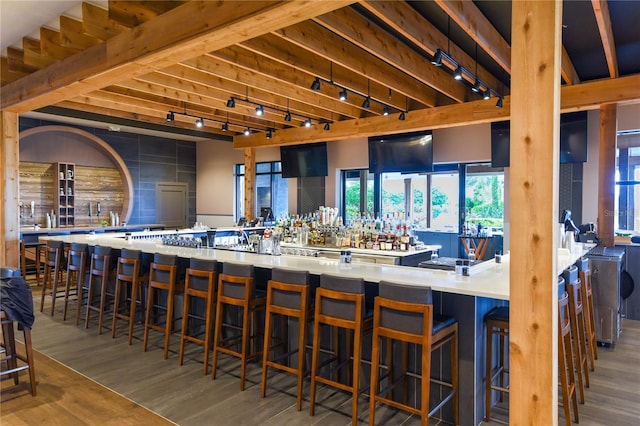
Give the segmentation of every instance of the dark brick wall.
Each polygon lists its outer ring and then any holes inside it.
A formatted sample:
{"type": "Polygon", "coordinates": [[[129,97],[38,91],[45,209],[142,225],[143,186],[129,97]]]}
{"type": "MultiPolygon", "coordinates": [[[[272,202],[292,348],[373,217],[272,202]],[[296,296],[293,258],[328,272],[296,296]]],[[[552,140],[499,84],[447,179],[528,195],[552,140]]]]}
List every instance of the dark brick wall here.
{"type": "Polygon", "coordinates": [[[133,212],[129,224],[143,224],[156,223],[155,206],[155,186],[157,182],[179,182],[188,184],[188,226],[196,221],[196,146],[194,142],[183,141],[160,137],[123,132],[111,132],[105,129],[71,125],[31,118],[20,117],[19,124],[21,132],[31,128],[49,125],[62,125],[79,128],[100,138],[109,144],[122,158],[128,168],[133,180],[134,190],[133,212]]]}

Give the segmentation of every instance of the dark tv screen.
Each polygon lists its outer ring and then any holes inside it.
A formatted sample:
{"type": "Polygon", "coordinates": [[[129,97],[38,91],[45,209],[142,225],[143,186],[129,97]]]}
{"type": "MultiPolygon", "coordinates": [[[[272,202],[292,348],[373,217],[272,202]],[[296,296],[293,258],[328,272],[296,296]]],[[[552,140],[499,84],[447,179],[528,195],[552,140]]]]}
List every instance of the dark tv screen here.
{"type": "Polygon", "coordinates": [[[560,163],[572,163],[587,162],[587,111],[562,114],[560,122],[560,163]]]}
{"type": "Polygon", "coordinates": [[[369,158],[369,171],[373,173],[393,172],[414,173],[429,172],[433,170],[433,144],[432,131],[420,132],[398,135],[369,138],[368,144],[369,158]]]}
{"type": "Polygon", "coordinates": [[[282,174],[283,178],[324,176],[328,176],[328,167],[326,142],[320,142],[322,143],[306,144],[280,147],[282,174]]]}
{"type": "Polygon", "coordinates": [[[510,161],[510,121],[503,121],[491,123],[491,153],[492,167],[509,167],[510,161]]]}

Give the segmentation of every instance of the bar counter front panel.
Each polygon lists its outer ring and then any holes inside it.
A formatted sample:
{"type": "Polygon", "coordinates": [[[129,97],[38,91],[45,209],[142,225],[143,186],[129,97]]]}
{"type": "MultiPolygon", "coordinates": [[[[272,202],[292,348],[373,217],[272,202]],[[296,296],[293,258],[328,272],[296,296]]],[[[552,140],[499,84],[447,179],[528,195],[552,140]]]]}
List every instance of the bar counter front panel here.
{"type": "MultiPolygon", "coordinates": [[[[184,259],[197,258],[253,265],[268,272],[275,267],[280,267],[307,271],[312,275],[329,274],[347,277],[364,278],[371,293],[366,296],[370,301],[377,293],[377,283],[386,280],[408,285],[430,287],[434,292],[434,311],[456,317],[459,324],[459,357],[460,425],[478,425],[482,420],[484,413],[485,344],[484,317],[494,306],[508,305],[509,295],[509,254],[503,255],[501,265],[490,260],[473,267],[470,276],[457,275],[453,272],[412,267],[369,263],[342,263],[335,259],[289,255],[275,256],[226,250],[169,246],[155,240],[125,240],[125,234],[96,235],[42,236],[41,240],[55,240],[67,243],[87,243],[90,247],[98,245],[108,246],[114,249],[136,249],[149,254],[158,253],[175,255],[184,259]]],[[[559,249],[558,260],[558,269],[560,273],[584,254],[589,246],[578,244],[575,252],[559,249]]],[[[434,358],[435,369],[440,367],[440,362],[434,358]]],[[[446,412],[442,413],[446,419],[451,414],[446,412]]]]}

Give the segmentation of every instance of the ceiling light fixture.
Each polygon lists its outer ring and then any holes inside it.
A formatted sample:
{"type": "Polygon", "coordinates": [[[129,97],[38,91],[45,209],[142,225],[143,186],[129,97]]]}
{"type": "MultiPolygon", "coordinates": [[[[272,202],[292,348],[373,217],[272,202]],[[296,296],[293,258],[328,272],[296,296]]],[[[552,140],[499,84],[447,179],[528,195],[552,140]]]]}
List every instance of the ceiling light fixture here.
{"type": "Polygon", "coordinates": [[[473,86],[472,89],[475,93],[481,93],[481,86],[480,81],[476,78],[473,86]]]}
{"type": "Polygon", "coordinates": [[[344,90],[340,91],[338,96],[339,100],[344,101],[346,101],[348,96],[347,90],[346,89],[342,89],[344,90]]]}
{"type": "Polygon", "coordinates": [[[435,53],[431,62],[434,65],[438,67],[442,66],[442,50],[438,48],[435,53]]]}
{"type": "Polygon", "coordinates": [[[259,116],[263,116],[264,114],[264,109],[262,105],[259,105],[259,106],[255,108],[256,115],[259,116]]]}
{"type": "Polygon", "coordinates": [[[229,124],[228,122],[224,122],[221,127],[222,131],[226,131],[225,132],[229,130],[229,124]]]}
{"type": "Polygon", "coordinates": [[[501,96],[499,96],[497,101],[496,103],[496,107],[498,108],[502,108],[503,106],[503,97],[501,96]]]}
{"type": "Polygon", "coordinates": [[[310,127],[312,124],[312,122],[310,118],[307,118],[304,122],[304,127],[310,127]]]}
{"type": "Polygon", "coordinates": [[[273,131],[272,129],[268,129],[266,133],[266,139],[271,139],[273,135],[273,131]]]}
{"type": "Polygon", "coordinates": [[[405,113],[406,112],[402,111],[399,116],[398,119],[401,121],[405,121],[406,117],[405,113]]]}
{"type": "Polygon", "coordinates": [[[366,97],[363,102],[362,107],[367,109],[370,108],[370,98],[368,97],[366,97]]]}
{"type": "Polygon", "coordinates": [[[202,128],[204,125],[204,120],[201,118],[197,118],[195,122],[196,127],[198,128],[202,128]]]}
{"type": "Polygon", "coordinates": [[[248,126],[244,131],[244,135],[247,136],[251,134],[251,130],[248,126]]]}
{"type": "Polygon", "coordinates": [[[488,89],[483,92],[483,99],[485,100],[489,100],[491,96],[490,89],[488,89]]]}
{"type": "Polygon", "coordinates": [[[315,91],[319,91],[321,86],[321,82],[319,77],[316,77],[310,86],[311,90],[315,91]]]}
{"type": "Polygon", "coordinates": [[[226,107],[229,108],[235,108],[235,100],[233,96],[231,97],[230,97],[226,104],[226,107]]]}
{"type": "Polygon", "coordinates": [[[325,123],[324,127],[323,127],[325,131],[329,131],[330,129],[330,123],[328,122],[326,123],[325,123]]]}
{"type": "Polygon", "coordinates": [[[383,114],[384,116],[388,116],[390,113],[389,107],[385,105],[383,109],[383,114]]]}
{"type": "Polygon", "coordinates": [[[168,112],[166,116],[166,121],[169,122],[173,122],[175,119],[174,113],[172,112],[168,112]]]}
{"type": "Polygon", "coordinates": [[[462,67],[459,65],[458,65],[453,74],[454,79],[457,80],[462,80],[463,75],[462,77],[463,72],[462,67]]]}

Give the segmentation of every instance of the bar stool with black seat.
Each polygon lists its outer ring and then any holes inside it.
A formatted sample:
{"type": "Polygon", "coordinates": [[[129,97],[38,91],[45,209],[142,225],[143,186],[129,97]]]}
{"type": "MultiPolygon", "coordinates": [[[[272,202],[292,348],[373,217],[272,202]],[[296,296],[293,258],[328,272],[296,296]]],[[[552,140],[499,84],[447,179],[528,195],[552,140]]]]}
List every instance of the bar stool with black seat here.
{"type": "Polygon", "coordinates": [[[578,269],[574,264],[563,271],[563,277],[565,281],[566,290],[569,295],[569,310],[572,339],[576,370],[578,379],[580,403],[584,404],[585,400],[584,395],[584,388],[589,386],[589,373],[587,359],[585,325],[585,321],[581,290],[581,284],[578,275],[578,269]]]}
{"type": "Polygon", "coordinates": [[[571,426],[571,406],[573,409],[575,422],[579,423],[578,406],[576,388],[574,360],[571,338],[571,324],[569,308],[569,295],[565,289],[565,279],[559,276],[558,285],[558,366],[565,421],[566,426],[571,426]]]}
{"type": "Polygon", "coordinates": [[[263,364],[261,390],[261,396],[265,397],[266,392],[268,367],[271,367],[297,375],[297,410],[301,411],[303,381],[305,373],[305,355],[307,322],[309,317],[309,273],[305,271],[297,271],[280,268],[273,268],[271,278],[268,282],[265,319],[265,331],[263,351],[263,364]],[[289,339],[287,335],[280,336],[280,342],[273,344],[274,338],[271,327],[276,325],[274,320],[279,315],[282,322],[292,318],[297,319],[298,334],[297,339],[297,348],[288,351],[289,339]],[[284,353],[276,352],[276,348],[284,346],[284,353]],[[292,358],[297,354],[297,359],[291,363],[292,358]]]}
{"type": "Polygon", "coordinates": [[[485,322],[487,330],[486,347],[485,410],[485,421],[489,422],[491,419],[491,408],[493,405],[493,391],[499,391],[499,401],[503,403],[504,394],[509,392],[509,386],[506,378],[509,374],[509,370],[507,362],[508,358],[507,352],[509,333],[509,306],[500,306],[492,309],[485,317],[485,322]],[[494,370],[493,350],[494,346],[494,336],[498,336],[498,348],[497,365],[494,370]],[[498,383],[495,384],[497,378],[498,383]]]}
{"type": "Polygon", "coordinates": [[[77,313],[78,315],[81,305],[80,296],[85,280],[88,256],[88,245],[83,243],[72,243],[67,255],[67,271],[66,278],[64,299],[63,320],[66,320],[69,303],[76,304],[77,313]]]}
{"type": "Polygon", "coordinates": [[[595,361],[598,357],[597,352],[597,344],[595,326],[595,317],[593,301],[593,294],[590,277],[591,276],[588,258],[581,258],[576,263],[579,272],[579,279],[582,284],[580,288],[582,299],[585,319],[586,331],[586,339],[588,348],[588,352],[590,360],[590,367],[591,371],[595,371],[595,361]]]}
{"type": "Polygon", "coordinates": [[[184,298],[179,357],[179,365],[183,365],[185,342],[188,341],[202,345],[204,349],[204,357],[203,374],[207,374],[211,337],[213,312],[215,300],[215,281],[217,265],[217,261],[191,258],[189,266],[186,270],[186,277],[184,291],[184,298]],[[204,310],[203,315],[198,315],[192,307],[194,301],[199,299],[204,301],[204,310]],[[190,330],[193,330],[193,324],[198,320],[203,323],[204,331],[197,334],[191,334],[190,330]]]}
{"type": "Polygon", "coordinates": [[[258,358],[263,353],[257,349],[257,313],[261,310],[265,309],[266,299],[264,292],[256,288],[254,269],[253,265],[248,265],[225,262],[218,278],[218,283],[212,367],[212,379],[216,378],[219,352],[239,358],[241,363],[240,386],[242,392],[245,388],[247,362],[251,359],[258,358]],[[235,324],[231,322],[224,322],[227,315],[225,308],[242,308],[241,324],[235,324]],[[225,330],[230,331],[227,336],[223,336],[225,330]],[[254,344],[252,349],[250,345],[252,340],[254,344]],[[239,350],[233,348],[240,346],[239,350]]]}
{"type": "Polygon", "coordinates": [[[106,301],[109,291],[109,282],[111,275],[111,261],[112,251],[111,247],[99,246],[95,246],[91,258],[87,295],[85,323],[85,328],[89,328],[90,314],[92,310],[98,312],[98,333],[101,335],[102,331],[106,306],[106,301]],[[96,290],[99,290],[99,301],[97,306],[93,303],[96,296],[96,290]]]}
{"type": "Polygon", "coordinates": [[[402,285],[381,280],[378,287],[380,292],[374,301],[372,354],[369,420],[370,425],[375,425],[375,411],[376,401],[420,416],[422,425],[426,426],[430,417],[451,400],[453,407],[453,424],[458,425],[458,325],[455,318],[434,314],[431,288],[402,285]],[[450,351],[451,373],[450,382],[439,378],[430,380],[432,353],[448,344],[450,351]],[[421,347],[422,354],[417,359],[416,372],[410,372],[408,366],[407,349],[408,343],[421,347]],[[399,363],[402,371],[398,378],[395,373],[396,364],[392,356],[394,352],[393,342],[401,342],[402,357],[399,363]],[[432,383],[440,384],[440,398],[434,407],[430,409],[430,388],[432,383]],[[408,377],[416,377],[421,379],[420,391],[408,392],[408,377]],[[406,387],[401,401],[393,397],[392,390],[402,383],[406,387]],[[408,402],[409,393],[420,396],[420,401],[408,402]],[[386,351],[381,351],[380,342],[383,337],[386,341],[386,351]],[[386,374],[380,375],[380,368],[386,369],[386,374]],[[380,385],[387,385],[380,391],[380,385]]]}
{"type": "Polygon", "coordinates": [[[164,359],[168,358],[170,339],[173,327],[173,322],[174,302],[177,289],[177,256],[173,255],[167,255],[156,253],[150,268],[147,296],[147,302],[143,344],[143,351],[147,350],[149,330],[154,330],[164,333],[164,359]],[[163,325],[159,320],[160,316],[159,311],[165,311],[165,320],[163,325]],[[164,300],[166,300],[166,305],[159,304],[164,300]],[[163,293],[166,294],[166,298],[162,297],[163,293]],[[156,319],[151,321],[153,315],[156,319]]]}
{"type": "Polygon", "coordinates": [[[134,325],[138,308],[144,310],[142,286],[146,283],[148,277],[144,274],[142,266],[142,254],[140,250],[122,249],[117,261],[115,287],[113,305],[112,332],[112,338],[116,338],[117,328],[117,320],[120,319],[127,321],[128,325],[128,344],[132,344],[134,325]],[[125,302],[124,310],[120,307],[120,302],[125,302]]]}
{"type": "Polygon", "coordinates": [[[19,269],[2,266],[0,270],[1,289],[0,306],[0,319],[2,335],[0,354],[0,362],[3,366],[0,376],[9,375],[14,379],[14,384],[19,385],[19,371],[28,370],[30,382],[30,389],[32,396],[36,396],[36,380],[31,335],[31,328],[34,322],[33,305],[31,290],[22,277],[19,269]],[[14,323],[18,323],[18,329],[23,331],[24,356],[17,349],[14,328],[14,323]],[[19,360],[26,365],[17,365],[19,360]]]}
{"type": "Polygon", "coordinates": [[[310,415],[314,416],[315,406],[316,388],[318,382],[351,393],[352,397],[352,424],[356,425],[358,417],[358,401],[360,390],[360,371],[362,342],[364,333],[371,330],[373,321],[373,312],[368,312],[365,305],[365,289],[364,280],[360,278],[337,277],[323,273],[320,277],[320,287],[316,290],[311,373],[310,408],[310,415]],[[332,327],[333,351],[327,351],[321,347],[321,329],[322,325],[332,327]],[[354,334],[351,340],[347,335],[346,342],[347,346],[346,357],[342,357],[339,342],[339,329],[343,329],[354,334]],[[339,369],[348,366],[346,380],[340,381],[339,369]],[[320,375],[320,367],[329,367],[330,375],[320,375]],[[329,359],[320,360],[321,353],[329,353],[329,359]]]}
{"type": "Polygon", "coordinates": [[[49,240],[44,251],[45,255],[45,262],[44,277],[40,308],[40,312],[43,312],[45,297],[47,296],[51,296],[51,316],[54,316],[56,297],[63,297],[63,293],[59,294],[58,284],[62,282],[63,278],[64,262],[63,264],[64,252],[64,243],[61,241],[57,241],[49,240]]]}

